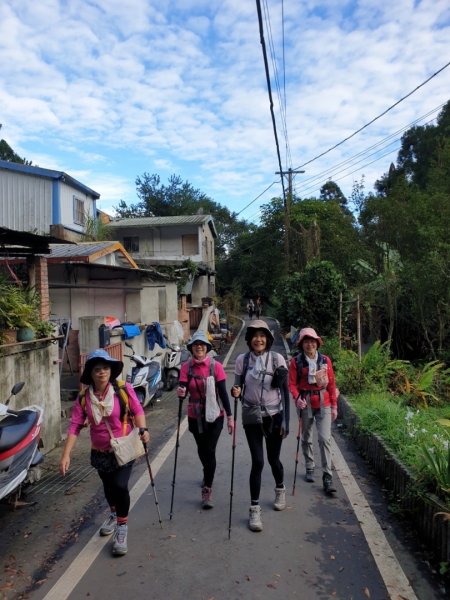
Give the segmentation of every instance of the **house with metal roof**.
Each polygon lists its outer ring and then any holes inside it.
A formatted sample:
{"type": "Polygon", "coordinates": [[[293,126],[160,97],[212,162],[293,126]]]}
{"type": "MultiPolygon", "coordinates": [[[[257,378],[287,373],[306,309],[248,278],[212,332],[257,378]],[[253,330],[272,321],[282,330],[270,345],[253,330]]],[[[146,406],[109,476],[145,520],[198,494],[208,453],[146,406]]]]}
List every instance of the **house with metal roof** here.
{"type": "Polygon", "coordinates": [[[215,296],[215,260],[214,247],[217,232],[211,215],[181,215],[179,216],[122,218],[113,220],[108,225],[114,233],[113,237],[120,241],[136,262],[143,267],[173,266],[181,269],[188,259],[197,265],[197,273],[188,283],[184,292],[192,305],[201,305],[204,298],[215,296]]]}
{"type": "Polygon", "coordinates": [[[0,160],[0,225],[12,230],[30,232],[42,235],[50,235],[68,241],[76,241],[81,239],[85,231],[85,227],[88,216],[94,217],[97,213],[96,202],[101,195],[80,182],[65,172],[0,160]]]}

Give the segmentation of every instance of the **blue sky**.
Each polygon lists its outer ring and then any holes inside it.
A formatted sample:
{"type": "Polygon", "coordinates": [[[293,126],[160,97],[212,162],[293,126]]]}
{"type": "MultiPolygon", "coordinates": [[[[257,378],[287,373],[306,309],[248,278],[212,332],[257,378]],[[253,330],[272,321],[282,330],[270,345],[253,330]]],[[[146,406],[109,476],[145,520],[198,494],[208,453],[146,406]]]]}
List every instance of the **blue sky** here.
{"type": "MultiPolygon", "coordinates": [[[[0,5],[0,134],[18,153],[44,168],[63,170],[101,194],[99,207],[111,213],[120,200],[136,203],[135,178],[145,173],[158,173],[165,184],[170,175],[176,173],[216,201],[238,212],[251,203],[240,216],[257,222],[259,206],[282,193],[279,182],[262,194],[277,178],[278,165],[254,0],[126,0],[1,0],[0,5]]],[[[262,9],[271,20],[264,23],[271,73],[275,73],[269,47],[273,46],[287,128],[283,128],[275,79],[272,83],[283,169],[298,168],[368,123],[450,61],[450,5],[448,0],[357,0],[351,1],[267,0],[262,9]],[[283,71],[283,38],[285,67],[283,71]]],[[[450,99],[450,66],[379,120],[346,143],[304,167],[305,174],[295,176],[294,189],[302,197],[318,195],[320,187],[331,176],[349,196],[353,183],[364,175],[367,192],[395,159],[402,130],[417,120],[417,125],[433,121],[440,106],[450,99]]]]}

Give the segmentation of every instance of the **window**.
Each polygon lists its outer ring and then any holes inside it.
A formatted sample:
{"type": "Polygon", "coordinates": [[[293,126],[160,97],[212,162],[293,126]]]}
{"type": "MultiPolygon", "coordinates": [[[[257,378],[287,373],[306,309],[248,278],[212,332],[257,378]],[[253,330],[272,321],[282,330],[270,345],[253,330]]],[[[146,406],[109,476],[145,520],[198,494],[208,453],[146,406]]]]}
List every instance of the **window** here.
{"type": "Polygon", "coordinates": [[[73,196],[73,212],[74,214],[73,218],[75,224],[81,225],[85,225],[85,201],[75,196],[73,196]]]}
{"type": "Polygon", "coordinates": [[[198,245],[198,236],[199,235],[195,234],[182,235],[182,251],[184,256],[190,256],[199,254],[198,245]]]}
{"type": "Polygon", "coordinates": [[[124,239],[123,244],[126,251],[132,253],[138,253],[139,251],[139,237],[137,236],[127,236],[129,237],[124,237],[124,239]]]}

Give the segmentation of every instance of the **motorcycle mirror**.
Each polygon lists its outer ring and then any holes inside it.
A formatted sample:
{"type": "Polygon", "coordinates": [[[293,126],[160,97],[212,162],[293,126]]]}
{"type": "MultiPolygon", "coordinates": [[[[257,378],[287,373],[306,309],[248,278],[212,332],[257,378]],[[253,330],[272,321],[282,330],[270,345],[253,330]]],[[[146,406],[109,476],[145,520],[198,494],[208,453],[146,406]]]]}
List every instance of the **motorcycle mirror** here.
{"type": "Polygon", "coordinates": [[[25,382],[19,382],[15,384],[11,390],[10,396],[8,398],[5,403],[6,407],[8,405],[10,400],[12,396],[17,394],[21,391],[25,384],[25,382]]]}

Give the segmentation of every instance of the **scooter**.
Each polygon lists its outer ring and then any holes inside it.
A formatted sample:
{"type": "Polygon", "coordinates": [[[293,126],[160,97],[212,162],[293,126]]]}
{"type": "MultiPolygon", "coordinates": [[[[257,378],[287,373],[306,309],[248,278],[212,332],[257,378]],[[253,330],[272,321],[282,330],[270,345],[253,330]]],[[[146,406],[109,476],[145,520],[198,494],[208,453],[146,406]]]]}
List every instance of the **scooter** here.
{"type": "Polygon", "coordinates": [[[190,358],[190,352],[184,347],[166,342],[167,350],[164,357],[163,376],[166,390],[170,391],[177,386],[179,380],[180,372],[182,364],[190,358]]]}
{"type": "Polygon", "coordinates": [[[163,354],[161,351],[149,357],[142,355],[137,355],[131,343],[125,341],[125,345],[132,350],[132,355],[126,355],[135,365],[131,367],[131,371],[127,374],[126,379],[133,387],[142,407],[153,406],[155,401],[160,401],[161,391],[163,387],[161,362],[155,359],[163,354]]]}
{"type": "Polygon", "coordinates": [[[39,480],[41,476],[40,464],[43,460],[43,456],[39,450],[42,446],[40,435],[43,418],[43,407],[32,405],[17,411],[8,408],[9,400],[23,389],[24,382],[14,384],[9,397],[4,404],[0,404],[0,500],[7,497],[13,498],[17,501],[20,497],[22,484],[27,483],[33,483],[39,480]]]}

